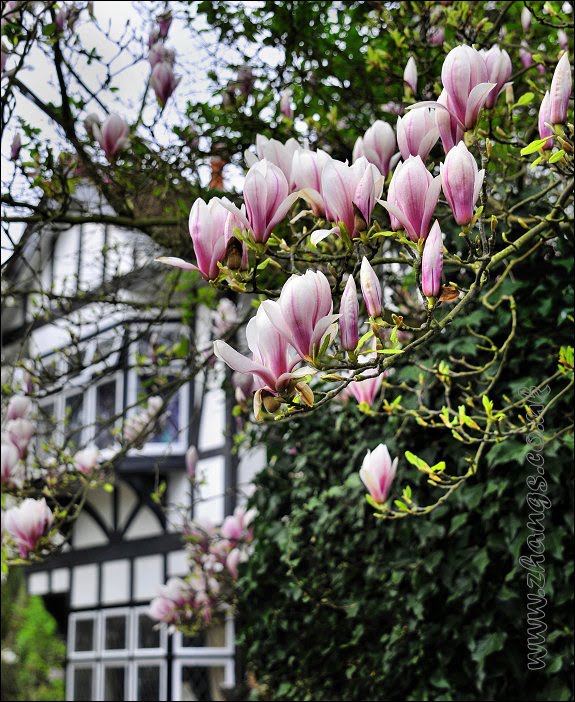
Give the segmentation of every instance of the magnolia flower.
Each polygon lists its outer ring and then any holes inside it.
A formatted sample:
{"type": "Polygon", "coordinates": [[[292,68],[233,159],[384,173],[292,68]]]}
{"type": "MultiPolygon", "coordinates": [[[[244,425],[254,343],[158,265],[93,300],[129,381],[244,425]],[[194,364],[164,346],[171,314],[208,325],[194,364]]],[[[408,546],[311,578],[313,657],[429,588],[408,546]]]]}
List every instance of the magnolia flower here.
{"type": "Polygon", "coordinates": [[[169,49],[161,42],[156,42],[151,47],[148,54],[148,61],[153,69],[158,63],[165,63],[174,66],[176,56],[174,51],[169,49]]]}
{"type": "Polygon", "coordinates": [[[488,71],[484,58],[478,51],[467,45],[461,45],[451,50],[443,62],[441,77],[445,93],[444,100],[420,102],[406,109],[433,107],[447,112],[456,121],[463,131],[474,129],[477,123],[480,111],[496,84],[489,81],[488,71]]]}
{"type": "Polygon", "coordinates": [[[243,507],[239,506],[235,509],[233,515],[226,516],[220,531],[222,538],[234,541],[249,541],[252,537],[252,530],[249,529],[250,525],[257,513],[255,509],[251,509],[246,511],[243,507]]]}
{"type": "Polygon", "coordinates": [[[531,21],[532,17],[530,10],[524,5],[521,12],[521,25],[524,33],[528,33],[531,25],[531,21]]]}
{"type": "Polygon", "coordinates": [[[84,120],[83,124],[86,131],[89,137],[95,137],[94,128],[96,126],[100,126],[101,122],[100,117],[95,113],[89,113],[84,120]]]}
{"type": "Polygon", "coordinates": [[[259,243],[265,243],[274,229],[284,218],[298,197],[298,193],[289,194],[289,185],[284,173],[276,165],[265,159],[254,164],[249,170],[245,179],[243,192],[246,214],[225,198],[220,201],[234,215],[252,232],[254,240],[259,243]]]}
{"type": "Polygon", "coordinates": [[[176,88],[179,83],[181,78],[175,76],[172,66],[167,62],[162,61],[154,65],[150,79],[150,83],[156,95],[159,104],[163,107],[176,88]]]}
{"type": "Polygon", "coordinates": [[[292,187],[299,191],[301,195],[308,203],[311,207],[313,212],[316,216],[323,216],[325,212],[325,207],[323,199],[321,195],[321,181],[323,170],[331,158],[327,153],[322,150],[313,151],[306,149],[299,149],[294,151],[292,159],[291,174],[292,187]]]}
{"type": "Polygon", "coordinates": [[[273,325],[262,304],[256,314],[248,323],[246,329],[246,335],[248,346],[253,355],[251,360],[236,351],[224,341],[218,340],[214,341],[214,354],[234,370],[243,373],[250,373],[257,378],[257,389],[267,388],[273,394],[284,392],[293,378],[309,373],[309,369],[301,369],[293,371],[300,359],[289,352],[289,346],[284,336],[273,325]]]}
{"type": "Polygon", "coordinates": [[[239,565],[242,561],[242,553],[240,549],[234,547],[229,553],[226,559],[226,567],[232,576],[235,581],[238,577],[238,573],[239,565]]]}
{"type": "Polygon", "coordinates": [[[361,157],[365,157],[368,161],[376,166],[381,174],[386,177],[391,170],[393,158],[396,147],[396,140],[393,128],[390,124],[381,120],[377,120],[365,133],[363,137],[359,137],[356,141],[353,152],[353,162],[358,161],[361,157]]]}
{"type": "Polygon", "coordinates": [[[398,457],[392,462],[387,448],[385,444],[380,444],[372,451],[368,450],[359,473],[362,481],[368,490],[372,498],[376,503],[380,504],[384,503],[387,498],[391,485],[395,476],[398,462],[398,457]]]}
{"type": "Polygon", "coordinates": [[[280,95],[279,108],[282,115],[288,119],[293,120],[294,116],[294,113],[292,105],[292,92],[288,89],[283,89],[280,95]]]}
{"type": "Polygon", "coordinates": [[[341,345],[344,350],[353,351],[357,346],[359,339],[358,327],[359,305],[357,297],[357,290],[355,281],[352,275],[350,275],[341,298],[339,320],[341,341],[341,345]]]}
{"type": "Polygon", "coordinates": [[[23,466],[20,462],[20,456],[17,447],[10,443],[6,443],[2,442],[1,451],[1,480],[2,486],[7,486],[19,483],[18,474],[22,471],[18,470],[23,466]]]}
{"type": "Polygon", "coordinates": [[[524,68],[528,68],[532,66],[534,62],[532,55],[528,48],[526,43],[523,41],[519,50],[519,54],[520,60],[524,68]]]}
{"type": "Polygon", "coordinates": [[[77,452],[74,457],[73,461],[76,469],[81,473],[87,475],[93,472],[98,467],[100,451],[95,445],[91,445],[77,452]]]}
{"type": "Polygon", "coordinates": [[[439,137],[439,132],[432,114],[429,109],[421,109],[408,112],[404,117],[399,117],[397,121],[397,142],[403,159],[407,159],[411,155],[415,156],[419,155],[424,162],[439,137]]]}
{"type": "Polygon", "coordinates": [[[381,284],[378,277],[372,267],[365,255],[362,260],[360,275],[360,282],[363,296],[369,316],[375,318],[381,316],[382,310],[382,291],[381,284]]]}
{"type": "Polygon", "coordinates": [[[6,421],[28,417],[32,408],[32,403],[29,397],[19,395],[15,395],[10,400],[6,412],[6,421]]]}
{"type": "MultiPolygon", "coordinates": [[[[549,110],[550,98],[550,94],[547,90],[541,104],[538,115],[538,127],[539,135],[541,139],[554,136],[554,132],[551,126],[549,110]]],[[[544,150],[549,150],[553,148],[553,138],[548,138],[540,148],[544,150]]]]}
{"type": "Polygon", "coordinates": [[[425,242],[422,258],[421,279],[423,294],[434,298],[438,296],[441,288],[441,278],[443,266],[443,239],[441,230],[437,219],[433,225],[429,234],[425,242]]]}
{"type": "Polygon", "coordinates": [[[19,506],[11,508],[5,513],[4,526],[7,533],[11,535],[18,549],[21,558],[27,558],[34,549],[39,541],[53,522],[53,515],[44,498],[37,500],[27,497],[19,506]]]}
{"type": "Polygon", "coordinates": [[[443,44],[445,37],[445,31],[444,27],[440,26],[441,27],[434,28],[429,31],[427,39],[429,44],[433,46],[440,46],[443,44]]]}
{"type": "Polygon", "coordinates": [[[262,307],[277,330],[296,351],[302,359],[311,359],[320,349],[322,341],[332,324],[339,318],[333,314],[333,303],[329,282],[322,272],[309,270],[302,276],[293,274],[284,285],[278,301],[264,301],[262,307]]]}
{"type": "Polygon", "coordinates": [[[189,221],[189,230],[197,263],[196,265],[175,257],[161,257],[155,260],[163,263],[188,270],[195,270],[201,273],[206,280],[216,279],[220,273],[220,264],[224,264],[229,256],[231,245],[236,246],[241,257],[240,266],[247,266],[247,250],[245,244],[240,242],[234,235],[234,229],[243,229],[243,222],[245,215],[239,210],[242,220],[228,210],[221,200],[213,197],[207,204],[201,199],[196,200],[190,212],[189,221]]]}
{"type": "Polygon", "coordinates": [[[382,191],[384,178],[375,165],[369,163],[365,157],[361,157],[350,166],[345,163],[332,159],[325,165],[321,178],[321,194],[325,205],[326,217],[334,223],[334,228],[330,230],[318,230],[312,234],[312,242],[316,244],[331,233],[339,232],[339,224],[343,223],[348,233],[352,237],[356,236],[369,225],[374,207],[382,191]]]}
{"type": "Polygon", "coordinates": [[[150,618],[169,624],[176,622],[179,617],[178,610],[184,606],[188,601],[190,597],[190,593],[185,582],[179,578],[170,578],[165,585],[160,587],[160,594],[151,601],[148,613],[150,618]]]}
{"type": "Polygon", "coordinates": [[[158,33],[160,38],[167,38],[168,34],[172,21],[172,15],[170,10],[169,10],[157,16],[158,28],[158,33]]]}
{"type": "Polygon", "coordinates": [[[13,444],[18,449],[20,459],[26,457],[29,442],[33,435],[35,430],[35,425],[27,419],[23,418],[18,418],[7,422],[4,429],[5,435],[9,442],[13,444]]]}
{"type": "Polygon", "coordinates": [[[417,89],[417,85],[418,75],[415,59],[411,56],[408,61],[405,67],[403,77],[404,82],[408,85],[414,95],[417,89]]]}
{"type": "Polygon", "coordinates": [[[256,154],[247,149],[244,154],[248,167],[250,168],[260,161],[265,159],[279,168],[285,176],[289,186],[292,190],[294,183],[293,170],[294,156],[300,152],[313,153],[305,149],[293,138],[288,139],[285,144],[277,140],[268,138],[260,134],[256,135],[256,154]]]}
{"type": "MultiPolygon", "coordinates": [[[[463,139],[464,131],[457,119],[446,110],[438,109],[435,115],[435,121],[441,138],[443,149],[446,154],[458,143],[463,139]]],[[[447,107],[447,94],[444,89],[438,99],[438,103],[447,107]]]]}
{"type": "Polygon", "coordinates": [[[460,142],[457,146],[448,153],[444,163],[439,164],[443,191],[453,213],[456,222],[460,225],[468,225],[472,220],[474,207],[479,196],[485,173],[483,169],[479,171],[474,157],[468,150],[464,142],[460,142]]]}
{"type": "Polygon", "coordinates": [[[494,45],[487,51],[480,52],[484,59],[488,73],[488,80],[496,85],[488,94],[485,103],[485,107],[489,108],[493,108],[498,96],[505,88],[507,82],[511,76],[512,68],[512,63],[507,51],[501,50],[499,46],[494,45]]]}
{"type": "Polygon", "coordinates": [[[125,148],[129,145],[129,127],[125,120],[117,115],[112,114],[105,119],[101,126],[95,124],[93,127],[93,132],[99,144],[103,148],[107,158],[111,161],[117,154],[121,150],[125,148]]]}
{"type": "Polygon", "coordinates": [[[439,197],[441,185],[439,176],[433,178],[431,174],[427,169],[420,156],[410,156],[407,160],[397,165],[388,190],[388,201],[379,201],[390,212],[392,228],[396,230],[403,227],[412,241],[425,239],[429,231],[429,224],[439,197]]]}
{"type": "Polygon", "coordinates": [[[549,122],[554,125],[566,122],[569,103],[569,99],[572,89],[572,82],[571,69],[568,54],[564,53],[560,59],[554,72],[549,93],[549,122]]]}
{"type": "Polygon", "coordinates": [[[22,143],[20,133],[16,132],[13,138],[11,145],[10,158],[12,161],[16,161],[18,158],[22,147],[22,143]]]}
{"type": "Polygon", "coordinates": [[[559,29],[557,33],[557,38],[558,44],[561,50],[566,51],[568,50],[569,42],[567,33],[563,29],[559,29]]]}

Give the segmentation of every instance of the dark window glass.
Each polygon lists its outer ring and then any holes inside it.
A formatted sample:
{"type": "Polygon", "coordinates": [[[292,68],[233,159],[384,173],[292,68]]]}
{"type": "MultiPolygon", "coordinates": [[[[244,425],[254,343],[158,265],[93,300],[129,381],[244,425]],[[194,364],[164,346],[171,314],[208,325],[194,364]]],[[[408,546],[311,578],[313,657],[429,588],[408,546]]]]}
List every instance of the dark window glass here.
{"type": "Polygon", "coordinates": [[[90,619],[83,620],[77,620],[75,624],[75,651],[80,652],[94,650],[94,620],[90,619]]]}
{"type": "Polygon", "coordinates": [[[122,650],[126,649],[126,616],[110,616],[105,619],[105,641],[104,648],[108,650],[122,650]]]}
{"type": "Polygon", "coordinates": [[[52,438],[56,422],[55,413],[55,406],[53,402],[40,407],[39,409],[36,433],[37,443],[37,449],[38,457],[41,458],[45,457],[47,453],[43,446],[52,438]]]}
{"type": "MultiPolygon", "coordinates": [[[[157,424],[155,430],[151,433],[147,439],[147,443],[153,443],[168,444],[174,442],[178,439],[179,431],[180,393],[176,392],[169,401],[164,411],[160,416],[160,420],[157,424]]],[[[173,389],[173,383],[176,379],[172,376],[166,376],[156,381],[153,377],[139,377],[138,397],[142,397],[159,396],[165,398],[173,389]]],[[[144,402],[141,407],[145,407],[144,402]]]]}
{"type": "Polygon", "coordinates": [[[93,700],[92,693],[92,687],[93,673],[92,668],[75,668],[74,670],[73,687],[74,685],[73,698],[74,700],[80,702],[90,702],[93,700]]]}
{"type": "Polygon", "coordinates": [[[95,443],[101,449],[110,446],[114,441],[112,433],[113,424],[112,419],[116,413],[116,381],[112,380],[96,387],[96,432],[95,443]]]}
{"type": "Polygon", "coordinates": [[[125,698],[125,667],[106,667],[104,670],[104,700],[107,702],[122,702],[125,698]]]}
{"type": "Polygon", "coordinates": [[[66,408],[67,434],[69,438],[69,443],[80,448],[82,436],[82,428],[84,424],[83,394],[79,393],[71,396],[66,399],[65,408],[66,408]]]}
{"type": "Polygon", "coordinates": [[[224,668],[219,667],[182,666],[182,700],[193,700],[209,702],[223,699],[222,692],[220,687],[224,680],[224,668]]]}
{"type": "Polygon", "coordinates": [[[145,615],[139,615],[138,620],[138,635],[137,648],[160,648],[160,630],[154,628],[156,624],[155,622],[145,615]]]}
{"type": "Polygon", "coordinates": [[[157,666],[140,666],[137,670],[137,699],[142,702],[157,702],[160,697],[160,668],[157,666]]]}

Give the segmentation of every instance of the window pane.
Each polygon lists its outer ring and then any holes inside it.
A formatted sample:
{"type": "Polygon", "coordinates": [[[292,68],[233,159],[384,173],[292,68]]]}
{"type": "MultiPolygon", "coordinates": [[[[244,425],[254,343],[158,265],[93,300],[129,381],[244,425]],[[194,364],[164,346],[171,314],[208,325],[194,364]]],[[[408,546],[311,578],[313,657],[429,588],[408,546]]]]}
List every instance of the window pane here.
{"type": "Polygon", "coordinates": [[[73,687],[73,700],[80,702],[89,702],[93,699],[92,694],[92,687],[93,673],[92,668],[74,668],[73,687]]]}
{"type": "Polygon", "coordinates": [[[125,667],[106,667],[104,671],[104,700],[107,702],[122,702],[125,698],[125,667]]]}
{"type": "Polygon", "coordinates": [[[99,385],[96,389],[96,431],[95,444],[101,449],[110,446],[113,442],[112,430],[113,426],[112,419],[116,412],[116,381],[114,380],[99,385]]]}
{"type": "Polygon", "coordinates": [[[220,687],[224,680],[224,667],[214,667],[182,666],[182,695],[181,699],[184,701],[194,701],[218,702],[224,700],[220,687]]]}
{"type": "Polygon", "coordinates": [[[159,629],[154,629],[155,622],[145,615],[139,615],[138,620],[138,633],[137,648],[160,648],[160,633],[159,629]]]}
{"type": "Polygon", "coordinates": [[[122,650],[126,649],[126,616],[112,616],[105,619],[105,640],[104,649],[118,649],[122,650]]]}
{"type": "Polygon", "coordinates": [[[86,651],[90,651],[94,650],[94,620],[90,619],[84,619],[80,620],[77,620],[75,624],[75,651],[79,652],[86,651]]]}
{"type": "Polygon", "coordinates": [[[84,423],[83,414],[83,395],[80,393],[75,395],[71,396],[66,399],[66,410],[67,432],[69,438],[69,442],[74,444],[78,448],[81,443],[81,430],[84,423]]]}
{"type": "MultiPolygon", "coordinates": [[[[171,398],[162,416],[162,420],[157,426],[155,431],[148,436],[147,443],[153,443],[168,444],[177,441],[179,432],[180,393],[176,392],[171,398]]],[[[139,378],[138,396],[156,396],[165,397],[168,393],[167,387],[171,392],[173,389],[173,382],[177,379],[173,376],[164,376],[156,383],[153,377],[148,378],[144,377],[139,378]]]]}
{"type": "Polygon", "coordinates": [[[157,702],[160,697],[160,666],[140,666],[137,670],[137,700],[144,702],[157,702]]]}

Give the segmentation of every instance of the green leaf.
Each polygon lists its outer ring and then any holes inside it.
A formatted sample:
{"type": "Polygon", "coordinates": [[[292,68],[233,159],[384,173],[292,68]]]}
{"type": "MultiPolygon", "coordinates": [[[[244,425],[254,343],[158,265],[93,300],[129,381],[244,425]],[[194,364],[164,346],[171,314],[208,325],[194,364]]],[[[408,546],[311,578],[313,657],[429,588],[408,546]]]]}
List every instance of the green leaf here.
{"type": "Polygon", "coordinates": [[[553,136],[549,136],[542,139],[538,139],[533,141],[525,147],[520,151],[521,156],[525,156],[536,152],[553,136]]]}

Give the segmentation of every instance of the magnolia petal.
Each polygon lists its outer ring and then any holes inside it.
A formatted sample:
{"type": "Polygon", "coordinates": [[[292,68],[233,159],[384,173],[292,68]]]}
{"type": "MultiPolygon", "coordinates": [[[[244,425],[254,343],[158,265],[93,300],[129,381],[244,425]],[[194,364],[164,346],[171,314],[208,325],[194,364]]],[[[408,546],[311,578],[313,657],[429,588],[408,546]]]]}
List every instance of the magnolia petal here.
{"type": "Polygon", "coordinates": [[[159,262],[176,267],[188,270],[193,270],[201,272],[199,268],[194,264],[188,262],[180,258],[176,257],[160,257],[155,259],[156,262],[159,262]]]}
{"type": "Polygon", "coordinates": [[[317,246],[318,243],[332,234],[339,234],[340,232],[339,227],[335,227],[331,229],[322,229],[314,231],[310,236],[310,240],[313,245],[317,246]]]}
{"type": "Polygon", "coordinates": [[[271,233],[276,225],[283,220],[292,206],[300,196],[300,192],[296,191],[286,197],[278,207],[274,215],[270,221],[265,231],[266,235],[271,233]]]}
{"type": "Polygon", "coordinates": [[[418,236],[410,222],[401,209],[388,201],[378,200],[379,203],[387,209],[387,211],[397,219],[406,231],[412,241],[417,241],[418,236]]]}
{"type": "Polygon", "coordinates": [[[478,115],[492,89],[496,87],[496,83],[480,83],[473,88],[470,93],[467,102],[465,117],[465,129],[470,129],[474,128],[477,121],[478,115]]]}

